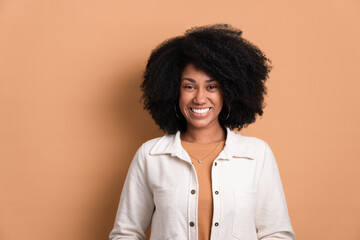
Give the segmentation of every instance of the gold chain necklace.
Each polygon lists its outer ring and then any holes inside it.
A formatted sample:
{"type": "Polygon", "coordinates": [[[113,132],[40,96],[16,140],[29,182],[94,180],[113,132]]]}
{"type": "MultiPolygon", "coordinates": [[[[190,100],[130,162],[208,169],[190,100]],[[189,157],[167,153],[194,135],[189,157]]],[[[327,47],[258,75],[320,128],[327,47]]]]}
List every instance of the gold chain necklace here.
{"type": "Polygon", "coordinates": [[[221,141],[219,141],[213,150],[211,150],[208,154],[203,157],[204,158],[199,159],[195,157],[189,153],[188,152],[189,155],[200,163],[207,157],[212,153],[215,151],[215,150],[219,145],[221,141]]]}

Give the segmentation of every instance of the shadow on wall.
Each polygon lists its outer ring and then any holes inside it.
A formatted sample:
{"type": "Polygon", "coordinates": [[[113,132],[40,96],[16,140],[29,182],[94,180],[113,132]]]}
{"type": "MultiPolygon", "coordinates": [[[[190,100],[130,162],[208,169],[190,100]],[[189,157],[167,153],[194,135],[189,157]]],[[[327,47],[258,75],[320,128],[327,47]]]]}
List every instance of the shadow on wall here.
{"type": "Polygon", "coordinates": [[[115,139],[114,158],[111,162],[111,166],[108,166],[109,172],[103,185],[104,189],[100,190],[102,197],[97,197],[98,201],[96,209],[91,209],[92,213],[90,217],[91,224],[96,229],[92,231],[95,234],[94,239],[106,239],[113,226],[116,212],[123,184],[125,180],[128,169],[135,153],[141,144],[150,139],[161,136],[164,134],[155,124],[148,112],[144,110],[142,105],[140,85],[142,81],[142,75],[145,67],[138,63],[135,67],[128,69],[118,76],[115,77],[115,81],[109,81],[116,84],[109,89],[105,97],[105,102],[99,106],[103,122],[109,125],[107,128],[115,139]]]}

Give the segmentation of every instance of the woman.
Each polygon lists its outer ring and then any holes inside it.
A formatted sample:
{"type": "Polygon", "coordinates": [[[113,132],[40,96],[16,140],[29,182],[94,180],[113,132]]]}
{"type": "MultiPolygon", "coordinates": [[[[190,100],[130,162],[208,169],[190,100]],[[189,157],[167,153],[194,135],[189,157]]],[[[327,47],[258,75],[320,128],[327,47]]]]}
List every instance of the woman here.
{"type": "Polygon", "coordinates": [[[146,239],[145,231],[151,224],[151,239],[181,239],[218,240],[241,239],[247,240],[264,239],[295,239],[289,218],[282,186],[276,162],[270,148],[264,141],[251,137],[246,137],[232,131],[243,127],[255,121],[257,115],[263,115],[263,101],[266,89],[264,84],[270,70],[269,61],[259,49],[241,36],[242,31],[225,24],[219,24],[189,29],[184,35],[165,41],[153,51],[148,61],[142,85],[144,108],[148,110],[157,124],[168,135],[145,142],[138,150],[130,167],[123,189],[113,230],[110,234],[110,239],[146,239]]]}

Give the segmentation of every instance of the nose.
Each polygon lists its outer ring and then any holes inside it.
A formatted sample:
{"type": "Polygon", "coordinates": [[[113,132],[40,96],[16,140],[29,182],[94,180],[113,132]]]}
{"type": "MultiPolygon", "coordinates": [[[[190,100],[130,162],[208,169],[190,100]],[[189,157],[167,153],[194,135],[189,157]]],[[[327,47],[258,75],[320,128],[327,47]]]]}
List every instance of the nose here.
{"type": "Polygon", "coordinates": [[[204,89],[200,88],[196,91],[194,98],[193,99],[194,104],[201,105],[205,104],[207,100],[206,93],[204,89]]]}

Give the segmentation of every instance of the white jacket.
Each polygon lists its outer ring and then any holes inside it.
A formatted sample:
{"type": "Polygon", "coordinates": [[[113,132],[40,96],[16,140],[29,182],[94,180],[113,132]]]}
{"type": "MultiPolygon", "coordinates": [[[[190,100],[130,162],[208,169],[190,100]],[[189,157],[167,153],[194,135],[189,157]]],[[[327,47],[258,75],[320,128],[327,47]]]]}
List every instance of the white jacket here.
{"type": "MultiPolygon", "coordinates": [[[[146,239],[145,232],[151,222],[151,235],[150,240],[163,240],[167,239],[186,240],[197,240],[198,183],[195,169],[188,154],[181,146],[180,131],[174,135],[168,135],[148,141],[141,146],[137,152],[129,169],[120,200],[114,227],[110,234],[110,239],[146,239]]],[[[211,240],[227,240],[236,239],[245,240],[296,239],[289,218],[284,194],[277,165],[272,152],[265,142],[256,138],[243,136],[227,129],[227,137],[224,149],[213,162],[211,175],[212,179],[213,201],[213,222],[211,230],[211,240]]]]}

